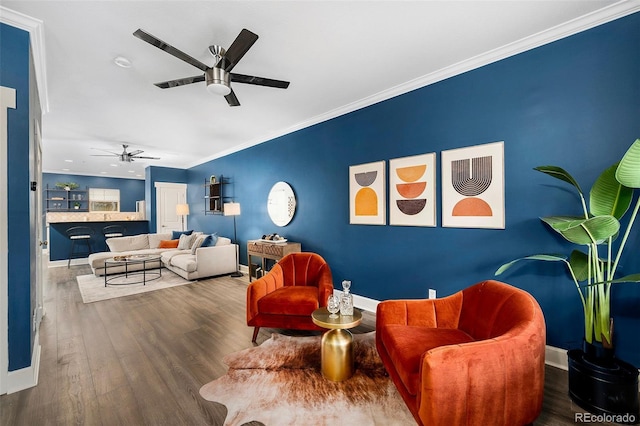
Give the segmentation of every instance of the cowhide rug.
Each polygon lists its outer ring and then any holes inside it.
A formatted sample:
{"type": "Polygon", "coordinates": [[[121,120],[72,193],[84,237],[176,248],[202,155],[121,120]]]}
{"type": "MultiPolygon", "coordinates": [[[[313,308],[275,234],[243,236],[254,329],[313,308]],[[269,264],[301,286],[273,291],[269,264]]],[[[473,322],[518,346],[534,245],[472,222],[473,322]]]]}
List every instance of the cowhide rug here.
{"type": "Polygon", "coordinates": [[[306,425],[416,425],[414,419],[385,371],[375,348],[375,331],[364,334],[354,334],[355,373],[350,379],[342,382],[332,382],[322,377],[320,370],[320,336],[302,337],[292,337],[276,334],[259,346],[228,355],[223,360],[229,369],[226,375],[203,386],[199,392],[204,399],[224,404],[228,410],[225,426],[240,425],[252,421],[260,422],[267,426],[306,425]]]}

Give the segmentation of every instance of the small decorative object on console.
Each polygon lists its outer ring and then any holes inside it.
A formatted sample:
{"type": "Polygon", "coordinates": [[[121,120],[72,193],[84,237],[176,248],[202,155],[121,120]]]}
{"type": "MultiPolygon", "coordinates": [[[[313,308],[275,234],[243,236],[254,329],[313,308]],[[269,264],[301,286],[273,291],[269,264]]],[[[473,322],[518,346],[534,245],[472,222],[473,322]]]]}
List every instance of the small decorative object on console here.
{"type": "Polygon", "coordinates": [[[342,281],[343,292],[340,303],[340,314],[346,316],[353,316],[353,297],[349,290],[351,285],[351,281],[347,280],[342,281]]]}
{"type": "Polygon", "coordinates": [[[274,234],[263,235],[261,239],[265,241],[268,241],[276,243],[281,242],[288,242],[286,241],[288,240],[281,236],[276,233],[272,233],[274,234]]]}

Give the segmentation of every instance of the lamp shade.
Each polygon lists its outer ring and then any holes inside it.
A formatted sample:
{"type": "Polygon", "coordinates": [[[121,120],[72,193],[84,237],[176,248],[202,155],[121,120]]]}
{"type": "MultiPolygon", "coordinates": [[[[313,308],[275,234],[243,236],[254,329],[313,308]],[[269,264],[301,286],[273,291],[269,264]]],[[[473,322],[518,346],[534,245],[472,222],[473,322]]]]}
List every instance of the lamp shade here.
{"type": "Polygon", "coordinates": [[[236,216],[241,214],[241,208],[239,203],[235,203],[234,202],[230,203],[224,203],[223,210],[223,214],[226,216],[236,216]]]}
{"type": "Polygon", "coordinates": [[[184,216],[189,215],[189,205],[187,204],[177,204],[176,207],[176,214],[180,216],[184,216]]]}

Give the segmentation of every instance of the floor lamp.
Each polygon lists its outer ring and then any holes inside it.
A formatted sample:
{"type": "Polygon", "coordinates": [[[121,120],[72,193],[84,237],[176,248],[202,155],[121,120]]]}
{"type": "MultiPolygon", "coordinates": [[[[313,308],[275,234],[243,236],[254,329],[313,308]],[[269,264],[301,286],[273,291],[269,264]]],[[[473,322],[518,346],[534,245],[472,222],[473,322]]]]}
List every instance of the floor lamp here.
{"type": "Polygon", "coordinates": [[[236,246],[236,271],[230,277],[242,277],[243,275],[239,270],[239,253],[238,251],[239,247],[237,239],[236,226],[236,216],[241,215],[241,208],[239,203],[232,202],[230,203],[224,203],[223,208],[223,212],[224,216],[233,216],[234,224],[234,243],[236,246]]]}
{"type": "Polygon", "coordinates": [[[181,216],[182,222],[182,231],[185,231],[185,216],[189,216],[189,205],[187,204],[176,204],[176,215],[181,216]]]}

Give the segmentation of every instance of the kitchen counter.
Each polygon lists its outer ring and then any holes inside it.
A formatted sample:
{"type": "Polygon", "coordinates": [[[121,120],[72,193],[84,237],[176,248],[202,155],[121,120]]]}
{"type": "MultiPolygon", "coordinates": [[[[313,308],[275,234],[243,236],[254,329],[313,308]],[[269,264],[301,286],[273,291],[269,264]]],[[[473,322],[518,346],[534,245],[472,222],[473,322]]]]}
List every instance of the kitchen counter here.
{"type": "Polygon", "coordinates": [[[131,212],[106,212],[102,213],[90,212],[48,212],[46,215],[46,219],[47,223],[59,223],[82,222],[101,222],[124,221],[144,221],[143,213],[131,212]]]}
{"type": "MultiPolygon", "coordinates": [[[[71,246],[71,242],[67,236],[66,231],[70,228],[76,226],[86,226],[92,229],[94,233],[91,239],[91,246],[92,252],[103,252],[108,250],[103,233],[103,227],[110,225],[121,225],[126,229],[125,235],[134,235],[145,234],[149,232],[149,224],[147,220],[117,220],[113,219],[101,220],[86,220],[81,216],[77,216],[78,221],[73,221],[69,218],[65,221],[53,222],[48,222],[49,234],[48,238],[49,246],[49,261],[66,261],[69,257],[69,253],[71,246]]],[[[78,250],[86,250],[83,243],[78,250]]],[[[74,213],[78,215],[87,215],[87,213],[74,213]]],[[[69,215],[69,213],[54,213],[59,214],[69,215]]],[[[111,215],[114,213],[109,213],[106,215],[111,215]]]]}

